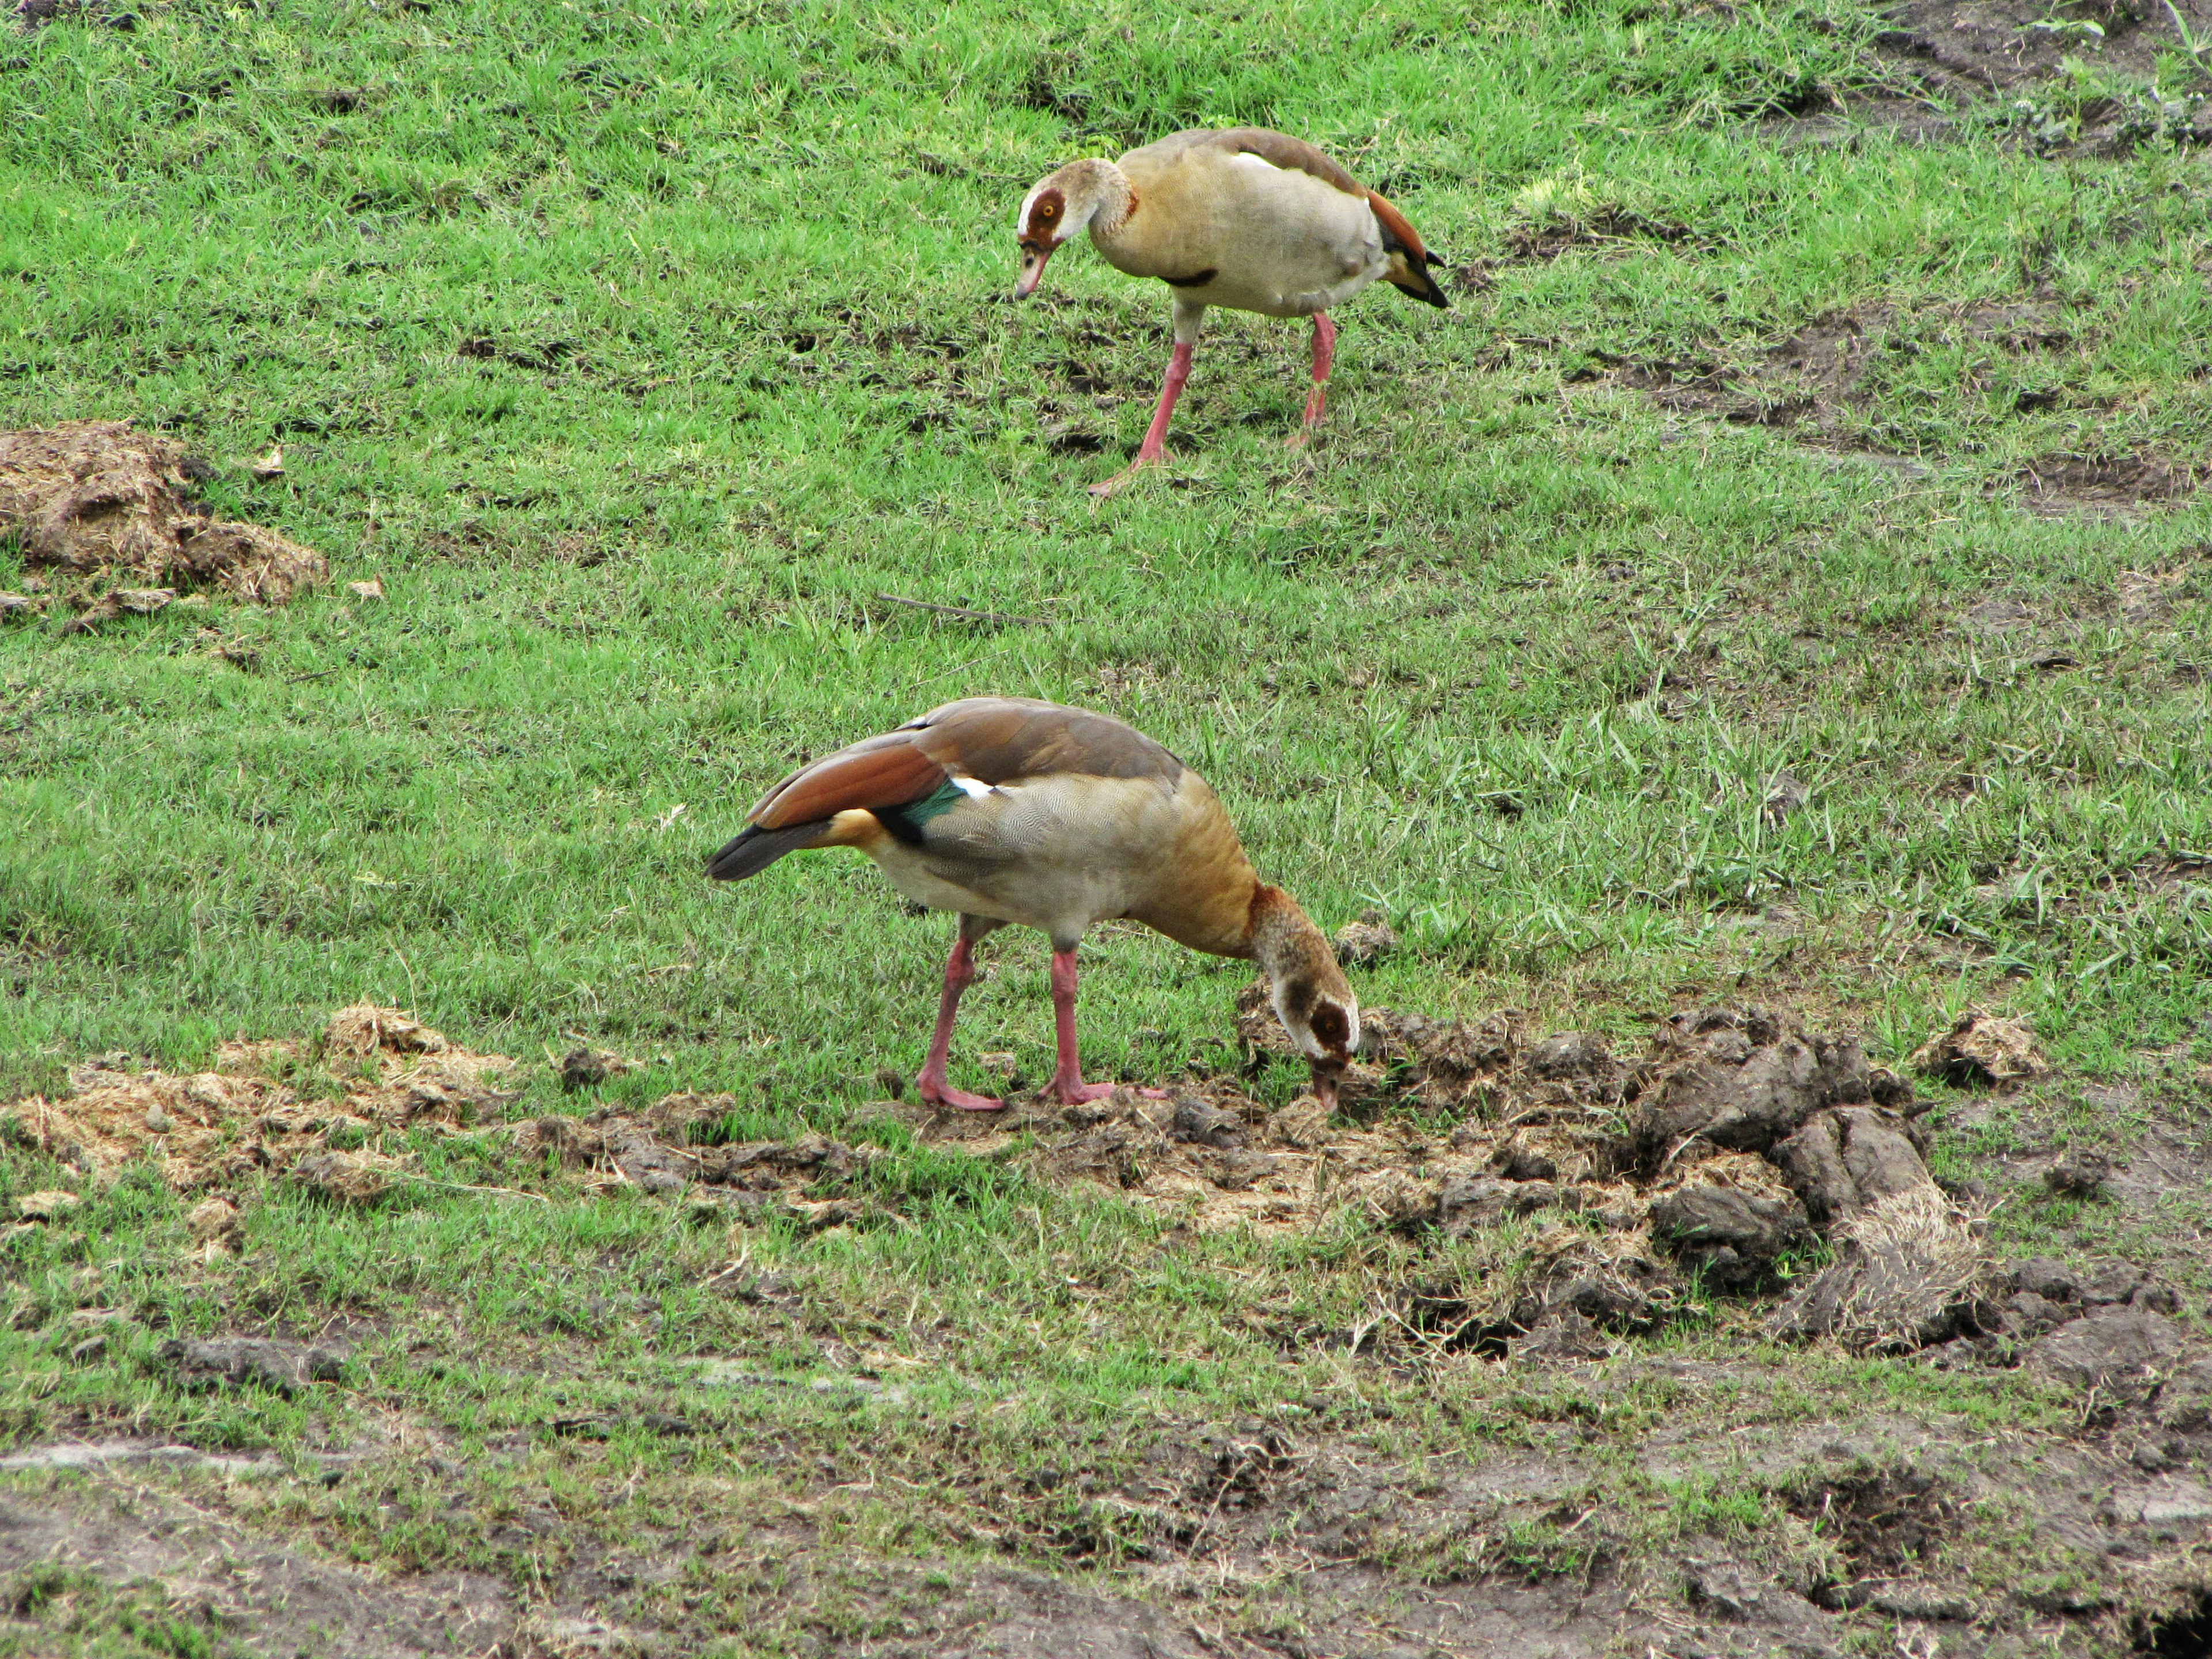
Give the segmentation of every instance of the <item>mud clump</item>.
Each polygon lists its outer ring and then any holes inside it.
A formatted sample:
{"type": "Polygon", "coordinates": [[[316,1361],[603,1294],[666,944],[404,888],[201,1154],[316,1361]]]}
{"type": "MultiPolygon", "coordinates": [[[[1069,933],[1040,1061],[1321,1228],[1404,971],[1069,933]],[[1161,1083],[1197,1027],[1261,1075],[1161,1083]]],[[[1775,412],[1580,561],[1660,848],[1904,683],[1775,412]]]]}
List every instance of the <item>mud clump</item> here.
{"type": "Polygon", "coordinates": [[[173,441],[118,422],[84,422],[0,433],[0,534],[19,538],[28,566],[116,582],[116,590],[91,601],[86,615],[128,609],[121,592],[159,592],[167,585],[214,585],[249,603],[279,604],[328,576],[323,556],[263,526],[214,519],[193,507],[188,457],[173,441]]]}
{"type": "Polygon", "coordinates": [[[1816,1223],[1825,1224],[1846,1219],[1881,1200],[1933,1186],[1923,1158],[1923,1146],[1906,1121],[1869,1105],[1818,1111],[1773,1148],[1773,1158],[1816,1223]]]}
{"type": "Polygon", "coordinates": [[[1655,1168],[1693,1139],[1730,1150],[1763,1152],[1799,1130],[1814,1114],[1834,1106],[1872,1101],[1872,1081],[1858,1042],[1808,1036],[1764,1012],[1717,1009],[1677,1014],[1662,1029],[1654,1060],[1659,1073],[1643,1094],[1631,1121],[1631,1133],[1640,1157],[1655,1168]]]}
{"type": "Polygon", "coordinates": [[[688,1194],[693,1202],[722,1208],[741,1221],[759,1223],[780,1217],[808,1231],[880,1219],[890,1212],[865,1193],[860,1177],[880,1154],[812,1133],[790,1140],[696,1145],[738,1108],[734,1095],[672,1093],[641,1113],[602,1107],[580,1119],[550,1115],[524,1127],[518,1141],[524,1152],[550,1157],[559,1166],[580,1175],[586,1190],[631,1187],[651,1196],[688,1194]]]}
{"type": "Polygon", "coordinates": [[[2074,1151],[2045,1170],[2045,1184],[2060,1195],[2094,1199],[2102,1194],[2113,1172],[2112,1160],[2106,1154],[2084,1149],[2074,1151]]]}
{"type": "Polygon", "coordinates": [[[264,1339],[229,1338],[204,1340],[173,1339],[162,1344],[156,1355],[185,1388],[240,1387],[253,1383],[290,1398],[316,1382],[342,1381],[349,1350],[340,1345],[307,1345],[264,1339]]]}
{"type": "Polygon", "coordinates": [[[2183,1333],[2165,1316],[2148,1307],[2130,1305],[2096,1309],[2032,1343],[2022,1359],[2026,1369],[2049,1380],[2115,1401],[2137,1401],[2150,1396],[2162,1373],[2183,1352],[2183,1333]]]}
{"type": "Polygon", "coordinates": [[[1340,963],[1348,966],[1370,966],[1399,951],[1401,940],[1379,912],[1370,912],[1344,927],[1333,939],[1333,947],[1340,963]]]}
{"type": "Polygon", "coordinates": [[[560,1069],[562,1086],[573,1092],[599,1086],[612,1075],[641,1068],[639,1063],[608,1051],[580,1046],[563,1055],[560,1069]]]}
{"type": "Polygon", "coordinates": [[[1785,1250],[1810,1239],[1810,1229],[1804,1206],[1793,1196],[1761,1192],[1737,1185],[1701,1182],[1675,1188],[1651,1205],[1650,1223],[1655,1237],[1665,1241],[1683,1266],[1703,1273],[1706,1282],[1720,1289],[1759,1282],[1785,1250]]]}

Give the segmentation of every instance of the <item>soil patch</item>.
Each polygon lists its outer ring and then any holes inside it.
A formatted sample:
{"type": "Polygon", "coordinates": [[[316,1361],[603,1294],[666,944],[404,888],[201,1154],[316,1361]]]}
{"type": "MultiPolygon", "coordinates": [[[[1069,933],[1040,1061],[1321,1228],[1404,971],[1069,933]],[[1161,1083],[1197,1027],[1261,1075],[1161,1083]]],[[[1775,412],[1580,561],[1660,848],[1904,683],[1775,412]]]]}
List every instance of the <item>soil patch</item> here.
{"type": "Polygon", "coordinates": [[[1617,205],[1595,205],[1577,211],[1557,210],[1509,230],[1506,240],[1510,257],[1517,260],[1549,262],[1571,250],[1656,243],[1673,246],[1695,242],[1691,228],[1677,222],[1656,219],[1617,205]]]}
{"type": "Polygon", "coordinates": [[[481,1575],[447,1573],[395,1578],[350,1568],[255,1536],[196,1505],[134,1481],[121,1493],[19,1491],[0,1499],[0,1640],[27,1634],[39,1652],[38,1632],[115,1625],[137,1634],[177,1632],[160,1650],[197,1653],[234,1650],[221,1633],[248,1632],[256,1651],[315,1653],[340,1651],[369,1659],[414,1659],[416,1655],[483,1654],[514,1635],[515,1614],[503,1586],[481,1575]]]}
{"type": "Polygon", "coordinates": [[[739,1105],[732,1094],[678,1093],[636,1113],[603,1107],[580,1119],[550,1114],[521,1127],[518,1143],[521,1152],[549,1158],[574,1175],[586,1190],[632,1186],[653,1196],[689,1193],[694,1202],[725,1208],[734,1219],[757,1223],[779,1216],[808,1231],[886,1219],[891,1212],[867,1194],[865,1172],[884,1155],[877,1148],[848,1145],[813,1133],[792,1140],[701,1145],[739,1105]]]}
{"type": "MultiPolygon", "coordinates": [[[[1595,366],[1570,378],[1605,380],[1644,392],[1662,408],[1737,424],[1774,427],[1808,444],[1911,468],[1923,464],[1884,445],[1879,419],[1917,374],[1916,361],[1934,351],[1961,354],[1964,380],[1973,386],[2012,386],[2014,405],[2023,412],[2057,405],[2092,406],[2095,401],[2067,387],[2083,349],[2060,300],[2048,295],[1905,311],[1885,304],[1857,307],[1822,314],[1790,336],[1731,361],[1716,357],[1630,361],[1595,353],[1595,366]]],[[[2039,516],[2122,516],[2190,496],[2203,485],[2211,468],[2148,453],[2111,455],[2050,454],[2028,462],[2004,482],[2039,516]]]]}
{"type": "MultiPolygon", "coordinates": [[[[1930,91],[1979,94],[2017,89],[2060,76],[2074,60],[2108,74],[2149,77],[2161,56],[2182,51],[2181,38],[2160,0],[1905,0],[1886,11],[1887,28],[1875,39],[1875,48],[1890,60],[1909,68],[1930,91]]],[[[2212,27],[2212,8],[2203,0],[2176,0],[2179,9],[2200,39],[2212,27]]]]}
{"type": "Polygon", "coordinates": [[[1969,343],[1995,357],[2039,358],[2075,344],[2056,298],[1990,301],[1907,313],[1887,305],[1856,307],[1823,314],[1745,362],[1729,365],[1711,360],[1615,362],[1611,374],[1615,383],[1649,392],[1662,406],[1745,424],[1785,428],[1808,441],[1846,447],[1865,447],[1856,415],[1874,406],[1887,382],[1930,344],[1969,343]]]}
{"type": "Polygon", "coordinates": [[[334,1198],[364,1202],[413,1177],[414,1160],[371,1146],[388,1130],[453,1132],[512,1097],[493,1086],[514,1064],[502,1056],[472,1053],[399,1012],[362,1005],[337,1011],[317,1040],[225,1043],[213,1070],[188,1076],[131,1069],[128,1056],[106,1057],[73,1068],[69,1095],[54,1101],[33,1095],[0,1107],[0,1117],[15,1138],[70,1166],[93,1186],[106,1186],[136,1159],[152,1158],[173,1188],[214,1194],[192,1213],[192,1225],[211,1253],[226,1249],[236,1214],[225,1195],[258,1176],[280,1173],[334,1198]]]}
{"type": "MultiPolygon", "coordinates": [[[[20,538],[27,565],[77,580],[76,629],[88,628],[122,611],[157,610],[175,598],[173,586],[214,585],[244,600],[275,605],[325,579],[329,570],[322,556],[264,527],[211,518],[192,503],[193,476],[210,477],[205,466],[167,437],[137,431],[125,422],[85,422],[0,433],[0,535],[20,538]]],[[[9,611],[40,609],[42,595],[25,594],[9,611]]]]}
{"type": "Polygon", "coordinates": [[[2060,454],[2042,456],[2024,466],[2017,477],[2022,498],[2030,511],[2042,517],[2082,515],[2102,517],[2124,516],[2144,507],[2185,498],[2200,488],[2212,469],[2156,456],[2129,455],[2106,458],[2060,454]]]}

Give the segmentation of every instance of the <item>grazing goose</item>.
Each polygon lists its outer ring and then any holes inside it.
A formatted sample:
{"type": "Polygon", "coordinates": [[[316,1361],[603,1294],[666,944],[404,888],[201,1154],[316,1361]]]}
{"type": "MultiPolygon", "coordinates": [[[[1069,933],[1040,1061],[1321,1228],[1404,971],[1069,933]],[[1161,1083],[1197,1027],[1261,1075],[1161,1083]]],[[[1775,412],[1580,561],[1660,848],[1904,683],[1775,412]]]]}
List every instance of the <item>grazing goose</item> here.
{"type": "Polygon", "coordinates": [[[1271,982],[1274,1010],[1311,1066],[1316,1094],[1333,1107],[1337,1081],[1358,1040],[1358,1006],[1323,935],[1285,892],[1259,880],[1214,791],[1161,745],[1113,717],[1027,698],[977,697],[950,702],[891,732],[860,741],[791,774],[753,805],[744,830],[711,858],[708,872],[716,879],[744,879],[795,849],[857,847],[911,900],[961,917],[918,1093],[927,1103],[994,1110],[1005,1103],[953,1089],[945,1078],[950,1041],[961,992],[975,979],[974,944],[1009,922],[1036,927],[1050,936],[1058,1063],[1045,1093],[1066,1103],[1096,1099],[1113,1086],[1082,1081],[1075,1036],[1076,944],[1095,921],[1133,918],[1195,950],[1257,962],[1271,982]]]}
{"type": "Polygon", "coordinates": [[[1033,293],[1054,251],[1086,228],[1106,260],[1127,275],[1159,277],[1174,289],[1174,348],[1158,406],[1134,461],[1120,474],[1091,488],[1093,495],[1109,495],[1164,455],[1163,439],[1185,381],[1206,307],[1217,305],[1279,317],[1311,316],[1312,384],[1302,429],[1289,441],[1301,446],[1321,420],[1336,331],[1327,313],[1380,277],[1434,307],[1449,303],[1427,267],[1440,263],[1398,210],[1313,145],[1267,129],[1183,131],[1125,154],[1117,164],[1091,158],[1072,162],[1041,180],[1023,200],[1016,224],[1024,261],[1016,296],[1033,293]]]}

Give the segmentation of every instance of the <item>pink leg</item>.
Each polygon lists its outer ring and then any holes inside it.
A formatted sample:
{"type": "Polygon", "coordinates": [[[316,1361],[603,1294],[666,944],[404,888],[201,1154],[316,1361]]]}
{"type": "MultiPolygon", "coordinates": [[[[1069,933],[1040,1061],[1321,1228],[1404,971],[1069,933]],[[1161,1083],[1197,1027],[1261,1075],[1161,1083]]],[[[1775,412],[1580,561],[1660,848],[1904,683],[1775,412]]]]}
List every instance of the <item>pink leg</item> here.
{"type": "MultiPolygon", "coordinates": [[[[1082,1081],[1078,1051],[1075,1015],[1077,969],[1074,951],[1054,951],[1050,973],[1055,1020],[1057,1058],[1055,1073],[1044,1090],[1045,1096],[1069,1104],[1099,1099],[1113,1093],[1115,1085],[1105,1083],[1086,1084],[1082,1081]]],[[[1167,1098],[1164,1091],[1147,1089],[1136,1091],[1148,1098],[1167,1098]]]]}
{"type": "Polygon", "coordinates": [[[950,1086],[946,1079],[950,1042],[960,996],[975,977],[971,942],[963,933],[957,938],[945,970],[937,1022],[925,1065],[917,1079],[917,1093],[925,1103],[969,1110],[994,1110],[1004,1107],[1004,1101],[969,1093],[950,1086]]]}
{"type": "Polygon", "coordinates": [[[1290,447],[1303,447],[1322,420],[1328,380],[1333,361],[1335,326],[1325,313],[1317,313],[1313,315],[1311,388],[1304,413],[1303,429],[1288,439],[1290,447]]]}
{"type": "Polygon", "coordinates": [[[1051,958],[1050,981],[1054,1010],[1057,1048],[1057,1068],[1045,1091],[1048,1096],[1067,1104],[1097,1099],[1111,1094],[1111,1084],[1085,1084],[1081,1079],[1077,1042],[1075,1012],[1077,969],[1074,951],[1054,951],[1051,958]]]}
{"type": "Polygon", "coordinates": [[[1164,459],[1164,442],[1174,407],[1189,375],[1194,347],[1190,343],[1179,342],[1175,345],[1152,420],[1134,460],[1119,474],[1091,487],[1091,494],[1104,498],[1119,491],[1143,469],[1164,459]]]}

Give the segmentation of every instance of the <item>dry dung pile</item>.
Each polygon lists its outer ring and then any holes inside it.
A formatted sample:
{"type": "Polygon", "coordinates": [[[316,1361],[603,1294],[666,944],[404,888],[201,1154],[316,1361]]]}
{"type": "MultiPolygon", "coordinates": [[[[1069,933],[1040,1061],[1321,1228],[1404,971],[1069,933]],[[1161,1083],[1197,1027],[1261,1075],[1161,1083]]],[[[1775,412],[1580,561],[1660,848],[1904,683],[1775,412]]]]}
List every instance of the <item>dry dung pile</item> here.
{"type": "Polygon", "coordinates": [[[1839,1259],[1819,1273],[1787,1304],[1774,1323],[1778,1334],[1801,1339],[1830,1337],[1854,1352],[1906,1352],[1978,1331],[1978,1306],[1990,1266],[1985,1249],[1932,1184],[1879,1197],[1841,1223],[1833,1233],[1839,1259]]]}
{"type": "Polygon", "coordinates": [[[852,1146],[811,1133],[790,1141],[694,1145],[691,1138],[734,1113],[739,1104],[732,1094],[672,1093],[641,1114],[603,1107],[580,1119],[551,1114],[523,1127],[518,1144],[523,1153],[549,1157],[562,1168],[584,1174],[586,1189],[630,1185],[655,1196],[690,1191],[695,1202],[720,1204],[743,1219],[758,1221],[779,1214],[812,1231],[881,1216],[881,1207],[848,1193],[854,1176],[880,1155],[874,1148],[852,1146]]]}
{"type": "Polygon", "coordinates": [[[1976,1011],[1961,1018],[1949,1031],[1925,1044],[1911,1056],[1913,1067],[1960,1086],[2002,1086],[2032,1080],[2047,1074],[2050,1068],[2035,1048],[2031,1033],[2021,1024],[1976,1011]]]}
{"type": "MultiPolygon", "coordinates": [[[[1106,1101],[1065,1109],[1019,1102],[995,1117],[898,1107],[927,1139],[962,1142],[978,1155],[1009,1157],[1046,1181],[1092,1183],[1198,1231],[1308,1231],[1348,1211],[1401,1231],[1460,1241],[1454,1282],[1417,1288],[1401,1314],[1412,1327],[1445,1340],[1502,1348],[1531,1340],[1564,1352],[1603,1347],[1601,1333],[1641,1330],[1671,1313],[1693,1283],[1722,1292],[1759,1292],[1788,1282],[1794,1257],[1827,1236],[1844,1254],[1826,1284],[1824,1311],[1786,1328],[1860,1346],[1942,1340],[1957,1331],[1984,1267],[1978,1242],[1933,1182],[1911,1084],[1867,1062],[1858,1042],[1808,1034],[1789,1019],[1759,1009],[1695,1009],[1662,1022],[1641,1058],[1625,1060],[1597,1034],[1571,1030],[1531,1042],[1511,1015],[1444,1021],[1378,1008],[1363,1015],[1363,1042],[1333,1121],[1310,1095],[1269,1111],[1229,1076],[1188,1086],[1159,1101],[1123,1089],[1106,1101]]],[[[1249,1073],[1291,1047],[1256,988],[1239,1001],[1249,1073]]]]}
{"type": "MultiPolygon", "coordinates": [[[[72,1070],[69,1096],[53,1102],[34,1095],[4,1107],[21,1136],[102,1186],[141,1157],[154,1159],[169,1184],[179,1190],[226,1189],[260,1172],[282,1173],[335,1197],[360,1201],[378,1195],[408,1174],[408,1161],[373,1148],[382,1132],[421,1127],[456,1130],[508,1098],[491,1085],[514,1062],[465,1050],[405,1014],[363,1005],[337,1011],[319,1039],[226,1044],[217,1052],[216,1070],[187,1076],[126,1069],[128,1061],[94,1060],[72,1070]],[[308,1097],[289,1079],[320,1066],[343,1091],[339,1102],[308,1097]]],[[[219,1241],[234,1227],[235,1212],[215,1216],[208,1201],[193,1212],[194,1232],[219,1241]]]]}
{"type": "MultiPolygon", "coordinates": [[[[53,428],[0,432],[0,535],[20,538],[27,565],[112,583],[103,593],[87,593],[76,625],[88,626],[120,611],[158,609],[174,597],[173,586],[213,584],[248,602],[279,604],[329,574],[322,556],[264,527],[214,519],[196,508],[191,497],[193,462],[172,440],[118,422],[80,422],[53,428]]],[[[0,609],[37,609],[38,599],[24,595],[0,596],[0,609]]]]}

